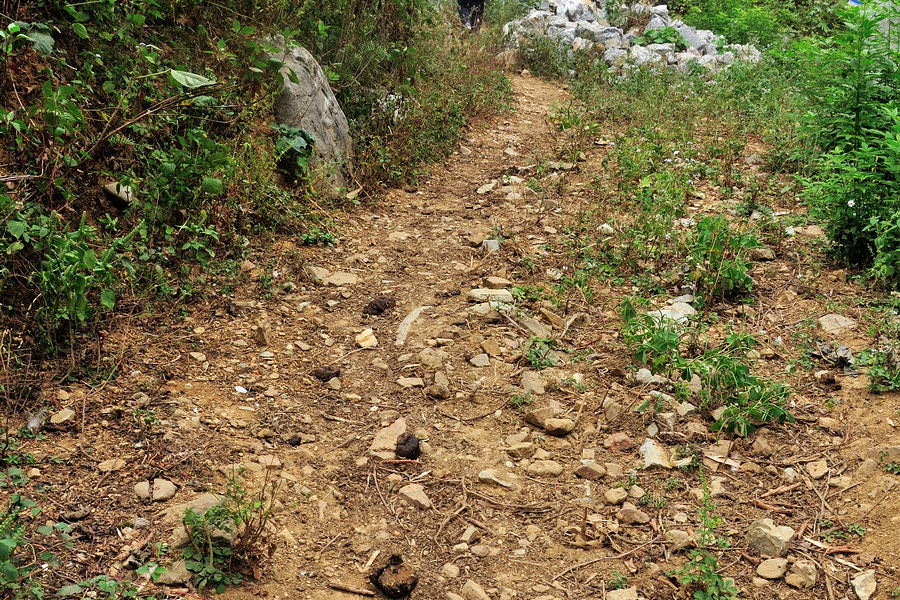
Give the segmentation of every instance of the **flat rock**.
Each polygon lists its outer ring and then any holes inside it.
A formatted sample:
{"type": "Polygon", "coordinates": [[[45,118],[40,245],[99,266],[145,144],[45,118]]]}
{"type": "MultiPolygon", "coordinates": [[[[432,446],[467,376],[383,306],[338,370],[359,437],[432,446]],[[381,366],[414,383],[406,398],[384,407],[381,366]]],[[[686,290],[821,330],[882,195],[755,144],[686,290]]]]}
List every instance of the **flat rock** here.
{"type": "Polygon", "coordinates": [[[428,397],[439,400],[443,400],[449,398],[451,394],[450,388],[446,385],[440,383],[436,383],[425,388],[425,392],[428,397]]]}
{"type": "Polygon", "coordinates": [[[535,454],[536,448],[535,444],[530,442],[519,442],[510,445],[509,447],[504,449],[505,451],[511,458],[518,459],[530,458],[535,454]]]}
{"type": "Polygon", "coordinates": [[[604,500],[607,504],[614,505],[622,504],[628,497],[628,492],[624,489],[620,487],[615,488],[611,488],[604,493],[604,500]]]}
{"type": "Polygon", "coordinates": [[[506,476],[495,469],[484,469],[478,473],[478,478],[480,482],[488,484],[495,485],[509,489],[513,488],[514,484],[506,480],[506,476]]]}
{"type": "Polygon", "coordinates": [[[531,317],[523,315],[518,315],[515,320],[522,326],[530,332],[533,336],[541,338],[550,338],[553,333],[535,319],[531,317]]]}
{"type": "Polygon", "coordinates": [[[630,503],[626,502],[616,514],[618,520],[626,524],[647,524],[650,520],[650,516],[646,513],[638,509],[630,503]]]}
{"type": "Polygon", "coordinates": [[[751,523],[746,536],[746,542],[761,554],[782,557],[788,553],[796,533],[792,528],[785,526],[776,526],[771,518],[764,518],[751,523]]]}
{"type": "Polygon", "coordinates": [[[605,593],[606,600],[638,600],[637,588],[634,586],[615,590],[610,590],[605,593]]]}
{"type": "Polygon", "coordinates": [[[174,483],[166,479],[161,478],[157,478],[153,480],[152,493],[152,500],[155,502],[164,501],[170,499],[175,495],[177,488],[174,483]]]}
{"type": "Polygon", "coordinates": [[[757,567],[756,571],[758,576],[768,580],[773,580],[778,579],[784,576],[787,570],[788,563],[787,559],[778,557],[780,558],[772,558],[762,561],[757,567]]]}
{"type": "Polygon", "coordinates": [[[604,447],[610,450],[621,451],[629,450],[634,447],[634,442],[625,432],[617,432],[607,437],[604,441],[604,447]]]}
{"type": "Polygon", "coordinates": [[[358,283],[358,276],[352,273],[340,272],[335,272],[324,278],[323,281],[326,285],[336,287],[341,287],[350,285],[354,285],[358,283]]]}
{"type": "Polygon", "coordinates": [[[366,329],[355,336],[355,342],[358,347],[363,348],[372,348],[377,347],[378,341],[372,329],[366,329]]]}
{"type": "Polygon", "coordinates": [[[413,377],[402,377],[397,380],[397,384],[404,388],[424,387],[425,386],[423,378],[413,377]]]}
{"type": "Polygon", "coordinates": [[[208,359],[207,358],[205,354],[200,352],[190,352],[189,354],[190,358],[197,362],[204,362],[208,359]]]}
{"type": "Polygon", "coordinates": [[[574,473],[578,477],[591,481],[599,479],[606,475],[606,471],[604,468],[593,461],[588,461],[577,468],[574,473]]]}
{"type": "Polygon", "coordinates": [[[831,313],[823,316],[818,319],[819,326],[826,335],[839,335],[848,331],[856,327],[857,323],[851,319],[838,314],[831,313]]]}
{"type": "Polygon", "coordinates": [[[64,423],[72,419],[77,413],[73,410],[68,408],[64,408],[54,414],[50,418],[50,423],[56,425],[64,423]]]}
{"type": "Polygon", "coordinates": [[[469,291],[466,295],[467,299],[471,302],[492,302],[513,303],[513,298],[512,293],[505,289],[497,289],[478,288],[469,291]]]}
{"type": "Polygon", "coordinates": [[[828,465],[826,460],[822,459],[806,464],[806,470],[810,477],[814,479],[819,479],[826,475],[829,470],[828,465]]]}
{"type": "Polygon", "coordinates": [[[469,359],[469,363],[476,367],[482,368],[490,366],[491,362],[490,357],[486,354],[479,354],[469,359]]]}
{"type": "Polygon", "coordinates": [[[127,464],[125,460],[120,458],[115,458],[100,462],[97,466],[97,469],[102,472],[111,472],[118,471],[124,468],[127,464]]]}
{"type": "Polygon", "coordinates": [[[309,277],[314,281],[321,281],[325,279],[330,273],[328,269],[311,265],[304,266],[304,270],[309,277]]]}
{"type": "Polygon", "coordinates": [[[543,381],[540,376],[540,374],[534,371],[526,371],[522,373],[521,382],[522,387],[526,392],[537,395],[543,395],[545,392],[545,386],[543,381]]]}
{"type": "Polygon", "coordinates": [[[403,434],[407,432],[407,424],[404,418],[400,417],[389,426],[384,428],[376,434],[369,448],[370,455],[387,460],[392,460],[396,458],[397,439],[403,434]]]}
{"type": "Polygon", "coordinates": [[[410,484],[401,488],[398,492],[398,496],[407,503],[415,507],[422,509],[430,508],[432,504],[430,500],[424,491],[424,486],[420,484],[410,484]]]}
{"type": "Polygon", "coordinates": [[[496,276],[489,276],[484,278],[482,284],[484,289],[504,289],[510,287],[513,283],[504,278],[496,276]]]}
{"type": "Polygon", "coordinates": [[[563,473],[563,468],[561,464],[552,460],[536,460],[527,466],[526,471],[531,475],[538,476],[556,477],[563,473]]]}
{"type": "Polygon", "coordinates": [[[470,579],[466,581],[461,590],[461,596],[466,600],[490,600],[490,598],[481,585],[470,579]]]}
{"type": "Polygon", "coordinates": [[[151,489],[149,481],[142,481],[135,484],[134,489],[135,493],[137,497],[143,500],[149,500],[151,497],[151,489]]]}
{"type": "Polygon", "coordinates": [[[450,355],[446,351],[433,348],[426,348],[418,353],[417,358],[418,362],[421,364],[434,369],[441,369],[443,366],[445,361],[449,359],[450,355]]]}
{"type": "Polygon", "coordinates": [[[790,572],[785,577],[785,583],[793,587],[804,589],[808,589],[815,586],[817,579],[817,567],[811,560],[797,560],[791,567],[790,572]]]}
{"type": "Polygon", "coordinates": [[[761,247],[751,248],[748,253],[749,257],[753,260],[760,261],[771,261],[775,259],[775,255],[774,251],[769,248],[761,247]]]}
{"type": "Polygon", "coordinates": [[[542,407],[544,408],[533,409],[525,413],[524,417],[524,421],[541,429],[543,429],[547,420],[553,418],[555,414],[555,410],[550,407],[542,407]]]}
{"type": "Polygon", "coordinates": [[[165,571],[160,574],[157,582],[162,585],[176,586],[185,584],[191,581],[195,574],[187,569],[185,560],[178,560],[166,566],[165,571]]]}
{"type": "Polygon", "coordinates": [[[875,592],[877,588],[877,583],[874,570],[868,570],[860,573],[851,579],[851,583],[859,600],[869,600],[875,592]]]}
{"type": "Polygon", "coordinates": [[[644,464],[643,469],[659,468],[670,469],[674,467],[669,457],[667,450],[652,438],[647,438],[641,446],[639,450],[641,454],[644,464]]]}
{"type": "Polygon", "coordinates": [[[545,432],[556,437],[563,437],[573,432],[577,423],[571,419],[567,418],[551,418],[545,420],[544,427],[545,432]]]}

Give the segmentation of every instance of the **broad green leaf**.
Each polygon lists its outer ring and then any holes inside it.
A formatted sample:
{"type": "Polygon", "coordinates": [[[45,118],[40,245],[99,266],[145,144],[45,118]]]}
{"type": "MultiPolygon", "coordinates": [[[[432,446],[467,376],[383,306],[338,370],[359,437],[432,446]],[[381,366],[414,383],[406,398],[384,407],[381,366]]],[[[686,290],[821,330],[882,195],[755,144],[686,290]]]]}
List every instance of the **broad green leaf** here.
{"type": "Polygon", "coordinates": [[[197,74],[179,70],[171,69],[170,73],[173,79],[179,84],[185,87],[192,89],[214,84],[217,82],[197,74]]]}
{"type": "Polygon", "coordinates": [[[69,596],[82,593],[82,588],[78,585],[68,585],[61,588],[57,591],[57,596],[69,596]]]}
{"type": "Polygon", "coordinates": [[[202,190],[206,193],[212,195],[217,195],[223,192],[224,187],[223,183],[220,179],[208,177],[205,177],[202,182],[202,190]]]}
{"type": "Polygon", "coordinates": [[[101,293],[101,304],[111,310],[113,310],[115,306],[115,294],[113,290],[109,288],[104,288],[101,293]]]}
{"type": "Polygon", "coordinates": [[[85,26],[81,23],[73,23],[73,30],[77,36],[81,39],[87,39],[89,36],[85,26]]]}
{"type": "Polygon", "coordinates": [[[7,229],[12,236],[17,239],[21,237],[24,233],[26,229],[26,223],[22,221],[9,221],[7,224],[7,229]]]}
{"type": "Polygon", "coordinates": [[[54,45],[54,40],[52,36],[42,31],[37,31],[31,30],[25,37],[30,41],[33,49],[39,52],[44,56],[48,56],[52,53],[54,45]]]}
{"type": "Polygon", "coordinates": [[[12,563],[8,562],[0,563],[0,576],[2,576],[5,581],[12,582],[14,583],[18,581],[19,575],[18,571],[12,563]]]}

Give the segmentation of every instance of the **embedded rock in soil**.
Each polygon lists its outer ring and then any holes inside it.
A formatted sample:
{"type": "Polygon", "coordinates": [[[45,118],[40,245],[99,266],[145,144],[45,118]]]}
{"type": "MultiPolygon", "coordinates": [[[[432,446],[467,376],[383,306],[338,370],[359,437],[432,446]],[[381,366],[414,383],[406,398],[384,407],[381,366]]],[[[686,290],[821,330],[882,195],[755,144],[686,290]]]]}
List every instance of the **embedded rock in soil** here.
{"type": "Polygon", "coordinates": [[[858,574],[850,581],[859,600],[869,600],[874,594],[877,587],[877,583],[874,570],[868,570],[858,574]]]}
{"type": "Polygon", "coordinates": [[[76,411],[66,408],[64,408],[54,414],[50,418],[50,423],[54,425],[58,425],[70,420],[76,415],[76,411]]]}
{"type": "Polygon", "coordinates": [[[185,584],[191,581],[195,574],[187,569],[186,560],[179,560],[166,566],[165,570],[160,574],[157,582],[162,585],[167,585],[172,586],[185,584]]]}
{"type": "Polygon", "coordinates": [[[623,451],[628,450],[634,447],[634,442],[628,435],[623,432],[618,432],[607,437],[604,441],[604,447],[611,450],[618,451],[623,451]]]}
{"type": "Polygon", "coordinates": [[[650,469],[656,467],[668,469],[674,468],[665,448],[651,438],[647,438],[639,450],[644,462],[643,469],[650,469]]]}
{"type": "Polygon", "coordinates": [[[512,444],[507,448],[505,450],[508,455],[512,458],[517,459],[530,458],[535,454],[536,448],[535,444],[530,442],[520,442],[512,444]]]}
{"type": "Polygon", "coordinates": [[[578,477],[588,480],[596,480],[605,476],[606,472],[604,468],[593,461],[587,461],[576,469],[574,474],[578,477]]]}
{"type": "Polygon", "coordinates": [[[776,526],[772,519],[765,518],[756,521],[750,525],[746,538],[747,543],[761,554],[783,557],[788,553],[796,533],[792,528],[785,526],[776,526]]]}
{"type": "Polygon", "coordinates": [[[637,588],[633,586],[626,588],[607,591],[605,595],[606,600],[638,600],[637,588]]]}
{"type": "Polygon", "coordinates": [[[448,386],[440,383],[436,383],[427,387],[425,390],[426,395],[431,398],[439,400],[444,400],[450,397],[451,392],[448,386]]]}
{"type": "Polygon", "coordinates": [[[822,459],[810,463],[806,465],[806,469],[809,475],[812,479],[820,479],[828,473],[828,466],[826,460],[822,459]]]}
{"type": "Polygon", "coordinates": [[[357,346],[361,348],[372,348],[377,347],[378,343],[377,338],[376,338],[372,329],[366,329],[356,335],[355,340],[357,346]]]}
{"type": "Polygon", "coordinates": [[[412,506],[422,509],[430,508],[432,504],[430,500],[424,492],[424,486],[420,484],[410,484],[401,488],[398,492],[399,497],[412,506]]]}
{"type": "Polygon", "coordinates": [[[786,558],[771,558],[761,562],[756,569],[757,575],[765,579],[770,580],[778,579],[784,576],[787,570],[788,562],[786,558]]]}
{"type": "Polygon", "coordinates": [[[370,455],[385,460],[392,460],[396,458],[396,453],[397,443],[400,436],[407,431],[407,423],[402,417],[397,419],[394,423],[378,432],[375,436],[369,450],[370,455]]]}
{"type": "Polygon", "coordinates": [[[384,595],[390,598],[402,598],[410,595],[418,583],[418,577],[414,569],[403,561],[399,555],[392,555],[387,564],[378,568],[370,574],[369,579],[384,595]]]}
{"type": "Polygon", "coordinates": [[[633,504],[626,502],[616,514],[617,519],[622,522],[628,524],[647,524],[650,520],[650,516],[646,513],[636,508],[633,504]]]}
{"type": "Polygon", "coordinates": [[[418,353],[417,358],[418,362],[421,364],[434,369],[440,369],[443,367],[444,363],[450,356],[446,351],[432,348],[426,348],[418,353]]]}
{"type": "Polygon", "coordinates": [[[798,560],[791,566],[791,570],[785,578],[785,582],[790,586],[803,589],[808,589],[815,586],[817,579],[817,567],[812,561],[806,560],[798,560]]]}
{"type": "Polygon", "coordinates": [[[512,304],[513,300],[513,296],[508,290],[504,289],[497,290],[482,288],[478,288],[469,291],[466,295],[467,299],[471,302],[500,302],[512,304]]]}
{"type": "Polygon", "coordinates": [[[492,469],[486,469],[478,472],[478,479],[483,483],[492,484],[511,489],[515,486],[504,479],[504,476],[496,470],[492,469]]]}
{"type": "Polygon", "coordinates": [[[543,382],[541,379],[540,374],[534,371],[526,371],[522,373],[521,384],[525,392],[537,395],[543,395],[545,392],[545,387],[543,382]]]}
{"type": "Polygon", "coordinates": [[[614,505],[622,504],[628,497],[628,492],[622,488],[612,488],[604,493],[604,500],[607,504],[614,505]]]}
{"type": "Polygon", "coordinates": [[[544,426],[545,432],[556,437],[563,437],[573,432],[576,424],[573,420],[566,418],[550,418],[545,421],[544,426]]]}
{"type": "Polygon", "coordinates": [[[482,587],[481,585],[470,579],[468,579],[461,590],[462,597],[466,600],[490,600],[490,598],[482,587]]]}
{"type": "Polygon", "coordinates": [[[402,377],[397,380],[397,384],[404,388],[424,387],[424,381],[422,378],[414,377],[402,377]]]}
{"type": "Polygon", "coordinates": [[[103,461],[97,464],[97,469],[101,472],[111,472],[118,471],[124,468],[127,464],[125,460],[120,458],[116,458],[103,461]]]}
{"type": "Polygon", "coordinates": [[[487,289],[503,289],[508,287],[512,285],[510,281],[504,278],[495,276],[489,276],[484,278],[483,283],[483,287],[487,289]]]}
{"type": "Polygon", "coordinates": [[[486,354],[479,354],[469,359],[469,363],[476,367],[481,368],[491,366],[490,357],[486,354]]]}
{"type": "Polygon", "coordinates": [[[830,335],[839,335],[848,331],[856,327],[856,322],[839,314],[827,314],[818,319],[819,325],[825,334],[830,335]]]}
{"type": "Polygon", "coordinates": [[[544,429],[547,420],[552,419],[556,411],[550,407],[544,407],[537,409],[533,409],[527,412],[524,416],[524,421],[541,429],[544,429]]]}
{"type": "Polygon", "coordinates": [[[551,460],[537,460],[527,466],[526,470],[530,475],[537,476],[543,476],[556,477],[563,473],[563,469],[562,465],[555,461],[551,460]]]}

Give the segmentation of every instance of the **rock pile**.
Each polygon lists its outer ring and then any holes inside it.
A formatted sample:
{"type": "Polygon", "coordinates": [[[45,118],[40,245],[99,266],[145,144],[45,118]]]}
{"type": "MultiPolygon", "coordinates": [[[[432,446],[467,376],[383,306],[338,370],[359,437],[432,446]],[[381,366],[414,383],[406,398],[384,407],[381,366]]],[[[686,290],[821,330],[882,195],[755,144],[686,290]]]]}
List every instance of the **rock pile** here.
{"type": "Polygon", "coordinates": [[[646,64],[674,67],[686,73],[695,63],[712,71],[721,70],[736,61],[757,62],[762,56],[753,45],[722,45],[722,38],[709,30],[699,30],[671,18],[666,5],[653,6],[637,3],[630,6],[623,5],[614,9],[616,14],[629,16],[647,24],[627,31],[611,25],[608,17],[614,13],[602,0],[543,0],[539,8],[531,11],[524,17],[506,24],[503,31],[510,38],[512,48],[519,50],[524,42],[539,37],[553,38],[573,56],[575,52],[593,50],[614,70],[623,70],[631,65],[638,66],[646,64]],[[679,34],[684,43],[647,43],[649,31],[670,28],[679,34]]]}

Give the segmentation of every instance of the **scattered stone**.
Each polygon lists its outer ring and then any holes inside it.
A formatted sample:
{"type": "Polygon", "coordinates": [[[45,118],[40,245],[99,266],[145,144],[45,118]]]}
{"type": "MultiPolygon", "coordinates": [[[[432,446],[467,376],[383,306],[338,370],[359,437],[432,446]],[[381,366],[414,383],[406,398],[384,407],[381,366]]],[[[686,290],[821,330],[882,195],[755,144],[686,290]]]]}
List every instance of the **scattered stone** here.
{"type": "Polygon", "coordinates": [[[481,531],[475,526],[470,525],[466,527],[466,528],[460,536],[459,541],[467,544],[471,545],[481,539],[482,535],[481,531]]]}
{"type": "Polygon", "coordinates": [[[619,487],[608,490],[604,493],[604,500],[607,504],[614,505],[622,504],[628,497],[628,492],[624,489],[619,487]]]}
{"type": "Polygon", "coordinates": [[[282,462],[277,456],[273,455],[261,455],[257,457],[257,463],[268,469],[278,469],[282,467],[282,462]]]}
{"type": "Polygon", "coordinates": [[[401,417],[389,426],[383,429],[376,434],[370,446],[370,455],[386,460],[392,460],[396,458],[396,454],[397,442],[400,436],[407,431],[407,422],[401,417]]]}
{"type": "Polygon", "coordinates": [[[874,570],[868,570],[860,573],[850,580],[855,593],[860,600],[869,600],[874,594],[877,588],[877,583],[874,570]]]}
{"type": "Polygon", "coordinates": [[[761,261],[770,261],[775,260],[775,255],[774,251],[768,248],[762,247],[756,248],[751,248],[749,252],[749,256],[752,260],[761,261]]]}
{"type": "Polygon", "coordinates": [[[478,472],[478,479],[483,483],[497,485],[509,489],[515,488],[511,482],[506,481],[499,472],[493,469],[486,469],[478,472]]]}
{"type": "Polygon", "coordinates": [[[541,476],[556,477],[563,473],[563,468],[561,464],[552,460],[536,460],[527,466],[526,471],[531,475],[541,477],[541,476]]]}
{"type": "Polygon", "coordinates": [[[547,420],[553,418],[555,414],[555,410],[550,407],[542,407],[544,408],[533,409],[525,413],[524,417],[524,421],[541,429],[544,429],[547,420]]]}
{"type": "Polygon", "coordinates": [[[484,278],[483,283],[484,288],[489,289],[502,289],[510,287],[513,283],[504,278],[495,276],[489,276],[484,278]]]}
{"type": "Polygon", "coordinates": [[[773,556],[782,557],[786,555],[790,548],[796,532],[791,528],[786,526],[776,526],[772,519],[766,518],[756,521],[750,525],[746,538],[746,543],[762,554],[773,556]]]}
{"type": "Polygon", "coordinates": [[[466,581],[461,590],[462,597],[466,600],[490,600],[490,598],[483,588],[473,580],[470,579],[466,581]]]}
{"type": "Polygon", "coordinates": [[[308,265],[304,267],[305,273],[314,281],[323,281],[329,274],[328,269],[321,267],[317,267],[312,265],[308,265]]]}
{"type": "Polygon", "coordinates": [[[378,341],[372,329],[366,329],[355,336],[356,345],[361,348],[370,348],[377,347],[378,341]]]}
{"type": "Polygon", "coordinates": [[[168,500],[172,498],[176,493],[177,489],[174,483],[168,480],[160,478],[156,478],[153,482],[152,491],[152,501],[157,502],[168,500]]]}
{"type": "Polygon", "coordinates": [[[395,307],[396,301],[394,298],[386,296],[381,296],[375,298],[364,307],[363,314],[373,316],[379,315],[395,307]]]}
{"type": "Polygon", "coordinates": [[[450,356],[446,351],[433,348],[426,348],[418,353],[417,358],[418,362],[421,364],[434,369],[440,369],[443,367],[444,363],[450,356]]]}
{"type": "Polygon", "coordinates": [[[599,479],[606,475],[606,471],[604,468],[593,461],[587,461],[576,469],[574,474],[578,477],[591,481],[599,479]]]}
{"type": "Polygon", "coordinates": [[[397,384],[404,388],[424,387],[424,381],[422,378],[414,377],[402,377],[397,380],[397,384]]]}
{"type": "Polygon", "coordinates": [[[807,472],[812,479],[819,479],[826,475],[829,470],[828,465],[826,460],[822,459],[807,464],[806,467],[807,472]]]}
{"type": "Polygon", "coordinates": [[[482,558],[488,556],[490,553],[490,546],[482,544],[480,545],[471,546],[470,551],[472,555],[482,558]]]}
{"type": "Polygon", "coordinates": [[[313,376],[323,382],[327,382],[340,376],[341,371],[339,366],[324,365],[316,368],[313,372],[313,376]]]}
{"type": "Polygon", "coordinates": [[[530,458],[535,454],[536,448],[535,444],[530,442],[519,442],[510,445],[509,447],[505,449],[506,453],[512,458],[517,459],[530,458]]]}
{"type": "Polygon", "coordinates": [[[681,530],[673,529],[666,532],[666,537],[675,543],[674,549],[679,550],[687,547],[693,545],[695,541],[689,532],[681,530]]]}
{"type": "Polygon", "coordinates": [[[418,508],[423,509],[431,508],[432,504],[430,500],[424,492],[424,486],[420,484],[410,484],[401,488],[398,492],[399,497],[411,505],[418,508]]]}
{"type": "Polygon", "coordinates": [[[329,275],[322,280],[326,285],[334,287],[340,287],[358,284],[358,276],[352,273],[338,272],[329,275]]]}
{"type": "Polygon", "coordinates": [[[397,443],[395,452],[398,458],[413,460],[418,459],[421,454],[421,448],[419,439],[413,434],[408,432],[404,432],[399,435],[397,439],[397,443]]]}
{"type": "Polygon", "coordinates": [[[484,352],[490,356],[496,357],[502,355],[502,350],[498,343],[492,339],[489,339],[482,342],[480,346],[484,352]]]}
{"type": "Polygon", "coordinates": [[[829,417],[820,417],[817,422],[817,425],[821,428],[825,429],[832,433],[837,434],[843,434],[843,427],[840,421],[837,419],[829,417]]]}
{"type": "Polygon", "coordinates": [[[487,354],[479,354],[469,359],[470,364],[476,367],[480,368],[490,366],[491,363],[490,358],[487,354]]]}
{"type": "Polygon", "coordinates": [[[668,469],[674,468],[665,448],[661,446],[658,442],[651,438],[647,438],[639,449],[644,463],[643,468],[648,469],[656,467],[668,469]]]}
{"type": "Polygon", "coordinates": [[[205,362],[207,359],[206,355],[200,352],[190,352],[189,354],[190,358],[191,358],[197,362],[205,362]]]}
{"type": "Polygon", "coordinates": [[[104,185],[103,189],[108,199],[109,199],[115,203],[119,209],[124,209],[128,207],[135,198],[132,187],[128,185],[123,185],[119,182],[114,182],[104,185]]]}
{"type": "Polygon", "coordinates": [[[628,435],[623,432],[618,432],[607,437],[604,441],[604,447],[610,450],[617,451],[624,451],[632,449],[634,446],[634,442],[628,435]]]}
{"type": "Polygon", "coordinates": [[[477,288],[469,291],[466,296],[470,302],[490,302],[513,303],[513,296],[507,289],[493,289],[477,288]]]}
{"type": "Polygon", "coordinates": [[[605,596],[606,600],[638,600],[637,588],[633,586],[631,587],[606,591],[605,596]]]}
{"type": "Polygon", "coordinates": [[[823,316],[818,319],[819,325],[825,334],[830,335],[840,335],[856,327],[856,322],[848,318],[841,315],[832,313],[823,316]]]}
{"type": "Polygon", "coordinates": [[[50,418],[50,423],[54,425],[60,425],[72,419],[76,415],[75,411],[68,408],[64,408],[54,414],[50,418]]]}
{"type": "Polygon", "coordinates": [[[790,571],[785,578],[785,583],[793,587],[804,589],[814,588],[817,580],[817,567],[812,561],[806,560],[797,560],[791,567],[790,571]]]}
{"type": "Polygon", "coordinates": [[[550,418],[545,421],[544,426],[545,432],[556,437],[563,437],[573,432],[576,424],[572,419],[566,418],[550,418]]]}
{"type": "Polygon", "coordinates": [[[543,395],[545,392],[545,387],[539,373],[534,371],[526,371],[522,373],[521,380],[522,388],[528,393],[539,395],[543,395]]]}
{"type": "Polygon", "coordinates": [[[149,500],[151,497],[151,490],[150,483],[146,481],[142,481],[135,484],[134,489],[136,495],[139,499],[144,500],[149,500]]]}
{"type": "Polygon", "coordinates": [[[125,460],[120,458],[114,458],[116,459],[111,459],[100,462],[97,466],[97,469],[102,472],[111,472],[118,471],[124,468],[127,464],[125,460]]]}
{"type": "Polygon", "coordinates": [[[756,571],[759,576],[765,579],[770,580],[778,579],[784,576],[787,570],[788,563],[787,559],[778,557],[780,558],[772,558],[762,561],[757,567],[756,571]]]}
{"type": "Polygon", "coordinates": [[[413,568],[405,563],[400,555],[392,555],[389,559],[387,564],[376,569],[370,574],[369,579],[384,595],[390,598],[401,598],[409,596],[418,583],[418,577],[413,568]]]}
{"type": "Polygon", "coordinates": [[[194,573],[188,570],[186,565],[186,561],[182,559],[174,562],[166,566],[165,570],[159,576],[157,582],[162,585],[177,586],[186,584],[192,580],[194,573]]]}
{"type": "Polygon", "coordinates": [[[425,388],[425,392],[428,397],[439,400],[444,400],[450,397],[451,391],[447,385],[440,383],[436,383],[425,388]]]}
{"type": "Polygon", "coordinates": [[[452,563],[446,563],[441,570],[441,575],[449,579],[453,579],[459,576],[460,570],[458,566],[452,563]]]}
{"type": "Polygon", "coordinates": [[[342,387],[340,378],[336,377],[331,379],[325,384],[326,388],[336,391],[339,391],[342,387]]]}
{"type": "Polygon", "coordinates": [[[628,524],[647,524],[650,520],[650,516],[646,513],[638,509],[632,503],[625,502],[620,510],[616,514],[617,519],[622,522],[628,524]]]}

